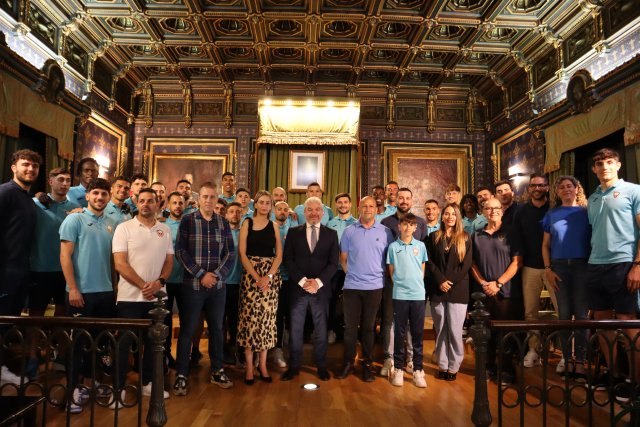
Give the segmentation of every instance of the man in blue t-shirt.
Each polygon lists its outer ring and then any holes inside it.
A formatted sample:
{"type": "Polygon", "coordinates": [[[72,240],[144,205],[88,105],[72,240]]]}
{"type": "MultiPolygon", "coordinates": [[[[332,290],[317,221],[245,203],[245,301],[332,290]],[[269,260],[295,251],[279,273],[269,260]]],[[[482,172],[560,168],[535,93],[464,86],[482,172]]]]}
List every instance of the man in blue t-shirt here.
{"type": "MultiPolygon", "coordinates": [[[[588,272],[587,287],[589,308],[593,311],[594,319],[599,320],[609,319],[632,320],[637,319],[638,307],[638,291],[640,287],[640,254],[638,250],[638,244],[640,217],[640,186],[620,179],[618,175],[621,165],[619,154],[613,150],[604,148],[594,153],[592,170],[601,184],[588,199],[588,211],[589,221],[592,227],[591,250],[587,271],[588,272]]],[[[605,339],[601,337],[600,341],[607,364],[612,367],[609,363],[609,348],[605,339]]],[[[640,353],[636,352],[635,366],[640,366],[640,353]]],[[[630,338],[636,336],[638,330],[628,330],[630,338]]],[[[640,370],[636,370],[636,380],[640,380],[640,370]]],[[[617,381],[625,381],[618,377],[617,381]]]]}
{"type": "Polygon", "coordinates": [[[70,188],[67,197],[73,202],[84,208],[87,207],[86,190],[89,183],[99,175],[99,166],[96,160],[92,158],[87,157],[80,160],[77,166],[76,174],[79,178],[79,181],[78,185],[70,188]]]}
{"type": "MultiPolygon", "coordinates": [[[[322,188],[318,182],[312,182],[307,187],[306,196],[305,200],[311,197],[317,197],[322,199],[323,192],[322,188]]],[[[329,220],[333,218],[334,214],[330,207],[323,204],[323,210],[324,212],[321,220],[321,224],[326,226],[329,220]]],[[[297,216],[298,224],[304,224],[306,221],[304,213],[304,207],[302,203],[294,208],[294,211],[297,216]]]]}

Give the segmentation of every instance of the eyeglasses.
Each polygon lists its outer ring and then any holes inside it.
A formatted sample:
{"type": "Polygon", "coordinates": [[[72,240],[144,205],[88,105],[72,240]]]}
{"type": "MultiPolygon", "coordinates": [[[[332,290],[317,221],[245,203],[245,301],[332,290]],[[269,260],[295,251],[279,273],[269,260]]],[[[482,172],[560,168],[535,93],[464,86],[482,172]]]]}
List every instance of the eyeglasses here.
{"type": "Polygon", "coordinates": [[[500,207],[485,207],[484,210],[488,212],[492,211],[494,212],[498,211],[500,211],[503,209],[500,207]]]}
{"type": "Polygon", "coordinates": [[[548,186],[548,184],[529,184],[529,187],[534,188],[543,188],[548,186]]]}

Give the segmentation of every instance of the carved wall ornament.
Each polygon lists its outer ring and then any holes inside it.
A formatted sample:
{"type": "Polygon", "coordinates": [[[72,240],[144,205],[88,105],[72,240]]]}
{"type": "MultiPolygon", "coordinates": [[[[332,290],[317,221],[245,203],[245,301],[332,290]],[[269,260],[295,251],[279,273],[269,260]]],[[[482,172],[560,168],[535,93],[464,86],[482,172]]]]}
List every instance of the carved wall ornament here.
{"type": "Polygon", "coordinates": [[[40,77],[33,89],[42,96],[45,101],[60,104],[62,100],[65,88],[65,77],[61,67],[54,59],[48,59],[44,64],[41,70],[40,77]]]}
{"type": "Polygon", "coordinates": [[[595,88],[595,84],[589,72],[583,69],[584,70],[578,70],[571,78],[567,86],[567,100],[570,106],[570,111],[573,113],[587,113],[600,99],[600,98],[595,88]]]}

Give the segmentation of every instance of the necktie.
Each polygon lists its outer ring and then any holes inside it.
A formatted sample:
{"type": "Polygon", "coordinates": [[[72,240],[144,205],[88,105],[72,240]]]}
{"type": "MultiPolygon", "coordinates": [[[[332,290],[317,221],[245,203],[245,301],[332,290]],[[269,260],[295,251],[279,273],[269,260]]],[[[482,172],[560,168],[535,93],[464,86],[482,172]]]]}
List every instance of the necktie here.
{"type": "Polygon", "coordinates": [[[311,252],[313,252],[316,246],[318,238],[317,235],[316,227],[313,225],[311,227],[311,231],[310,246],[311,252]]]}

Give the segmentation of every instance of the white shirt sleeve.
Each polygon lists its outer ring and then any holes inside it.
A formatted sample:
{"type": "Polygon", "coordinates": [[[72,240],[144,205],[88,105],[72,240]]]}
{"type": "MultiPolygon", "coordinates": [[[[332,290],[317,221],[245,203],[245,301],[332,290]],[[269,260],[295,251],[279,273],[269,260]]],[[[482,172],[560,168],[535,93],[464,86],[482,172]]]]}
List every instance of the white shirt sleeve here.
{"type": "Polygon", "coordinates": [[[117,226],[113,236],[112,243],[112,253],[128,252],[128,231],[125,225],[127,223],[122,223],[117,226]]]}

